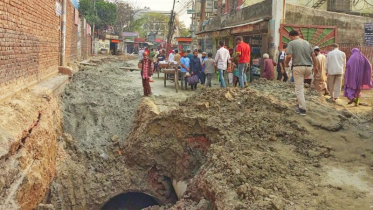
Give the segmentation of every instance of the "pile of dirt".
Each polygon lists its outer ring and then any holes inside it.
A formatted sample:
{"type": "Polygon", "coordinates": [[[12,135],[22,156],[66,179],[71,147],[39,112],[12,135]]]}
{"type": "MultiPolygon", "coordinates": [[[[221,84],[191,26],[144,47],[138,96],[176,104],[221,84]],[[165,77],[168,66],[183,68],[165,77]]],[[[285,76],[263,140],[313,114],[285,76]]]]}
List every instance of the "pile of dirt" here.
{"type": "Polygon", "coordinates": [[[137,106],[140,101],[142,93],[141,83],[134,82],[135,79],[139,80],[139,76],[137,77],[118,68],[124,65],[124,62],[118,62],[117,59],[112,61],[107,61],[97,67],[83,67],[83,69],[74,75],[72,83],[66,89],[63,96],[64,116],[64,132],[69,133],[78,141],[80,145],[86,149],[93,149],[102,150],[101,153],[105,155],[104,148],[114,135],[121,139],[125,139],[128,132],[131,127],[137,106]]]}
{"type": "MultiPolygon", "coordinates": [[[[179,108],[157,114],[146,104],[140,105],[134,127],[129,137],[121,146],[126,156],[126,162],[131,166],[146,168],[155,167],[166,176],[174,180],[187,181],[188,187],[183,198],[174,206],[166,209],[367,209],[372,205],[373,196],[371,192],[373,185],[371,164],[373,160],[371,131],[373,125],[347,111],[338,111],[322,97],[312,90],[306,91],[307,102],[309,106],[308,116],[304,118],[294,113],[292,104],[295,104],[295,96],[291,84],[258,81],[248,89],[205,89],[196,95],[179,104],[179,108]],[[355,177],[359,185],[331,182],[331,168],[338,168],[351,174],[358,169],[362,172],[355,177]],[[368,138],[358,138],[363,135],[368,138]]],[[[152,207],[148,209],[165,209],[164,207],[152,207]]]]}

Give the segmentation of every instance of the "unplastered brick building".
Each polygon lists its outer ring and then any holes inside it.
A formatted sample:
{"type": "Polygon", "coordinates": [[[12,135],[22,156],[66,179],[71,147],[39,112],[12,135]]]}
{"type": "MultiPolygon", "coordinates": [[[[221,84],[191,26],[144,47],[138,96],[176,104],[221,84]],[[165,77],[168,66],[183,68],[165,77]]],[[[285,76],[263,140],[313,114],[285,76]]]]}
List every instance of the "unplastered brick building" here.
{"type": "Polygon", "coordinates": [[[62,40],[62,0],[0,0],[0,96],[4,97],[23,88],[28,87],[40,81],[50,77],[58,73],[58,66],[67,64],[73,61],[82,59],[89,56],[91,51],[91,36],[90,27],[86,22],[83,17],[80,17],[77,9],[70,0],[66,0],[66,44],[65,63],[61,64],[62,40]]]}

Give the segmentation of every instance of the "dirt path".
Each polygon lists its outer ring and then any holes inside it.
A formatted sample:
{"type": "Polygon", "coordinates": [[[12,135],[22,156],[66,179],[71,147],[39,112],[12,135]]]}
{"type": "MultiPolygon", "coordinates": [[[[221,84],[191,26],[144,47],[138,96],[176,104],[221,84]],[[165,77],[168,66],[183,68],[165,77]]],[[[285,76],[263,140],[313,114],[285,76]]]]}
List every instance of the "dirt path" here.
{"type": "MultiPolygon", "coordinates": [[[[325,98],[310,90],[306,91],[308,110],[306,118],[293,113],[293,107],[296,103],[294,88],[290,83],[269,82],[260,80],[253,83],[246,89],[230,88],[200,88],[196,91],[181,91],[177,94],[171,84],[164,88],[162,78],[154,77],[155,82],[151,84],[153,96],[143,98],[139,71],[127,72],[119,69],[120,66],[135,65],[137,60],[124,61],[110,59],[93,67],[86,67],[76,74],[64,95],[64,133],[59,142],[56,178],[51,188],[50,200],[56,209],[82,209],[99,210],[111,198],[124,192],[144,192],[152,196],[166,206],[149,209],[278,209],[369,209],[373,200],[373,152],[372,123],[368,122],[370,110],[361,109],[357,112],[352,112],[356,108],[328,103],[325,98]],[[176,203],[176,196],[170,180],[186,183],[188,187],[182,198],[176,203]]],[[[220,86],[215,80],[214,87],[220,86]]]]}

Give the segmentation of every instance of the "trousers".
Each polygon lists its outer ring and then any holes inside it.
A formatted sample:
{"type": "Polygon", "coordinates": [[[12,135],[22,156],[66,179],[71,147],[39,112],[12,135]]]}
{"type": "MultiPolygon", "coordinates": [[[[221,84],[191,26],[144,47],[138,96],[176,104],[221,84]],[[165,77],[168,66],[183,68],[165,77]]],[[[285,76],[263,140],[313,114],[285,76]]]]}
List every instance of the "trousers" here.
{"type": "Polygon", "coordinates": [[[212,82],[213,73],[207,73],[206,75],[207,79],[206,86],[208,87],[212,87],[211,80],[212,82]]]}
{"type": "Polygon", "coordinates": [[[300,66],[295,66],[293,69],[294,78],[295,88],[295,92],[298,100],[299,108],[302,109],[306,110],[306,103],[304,93],[304,78],[305,78],[311,75],[312,71],[312,67],[300,66]]]}
{"type": "Polygon", "coordinates": [[[146,79],[142,79],[142,81],[144,92],[144,96],[148,96],[151,92],[150,81],[150,79],[148,78],[146,79]]]}
{"type": "Polygon", "coordinates": [[[244,84],[245,82],[249,82],[250,80],[250,72],[248,66],[249,68],[249,64],[247,63],[240,63],[238,64],[239,76],[239,83],[241,88],[244,88],[244,84]]]}
{"type": "Polygon", "coordinates": [[[342,80],[342,75],[328,75],[327,82],[327,86],[329,90],[331,98],[334,99],[339,98],[340,92],[341,92],[342,80]]]}

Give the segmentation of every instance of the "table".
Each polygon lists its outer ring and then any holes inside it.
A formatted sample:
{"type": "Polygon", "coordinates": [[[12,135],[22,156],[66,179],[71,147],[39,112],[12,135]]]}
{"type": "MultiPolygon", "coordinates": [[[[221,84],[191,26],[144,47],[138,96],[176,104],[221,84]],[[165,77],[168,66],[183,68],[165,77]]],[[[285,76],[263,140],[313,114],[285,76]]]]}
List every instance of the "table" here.
{"type": "Polygon", "coordinates": [[[170,75],[174,75],[174,81],[176,92],[177,93],[178,93],[179,83],[179,72],[180,70],[176,68],[172,69],[165,69],[163,70],[164,74],[164,87],[166,87],[166,82],[169,74],[170,75]]]}

